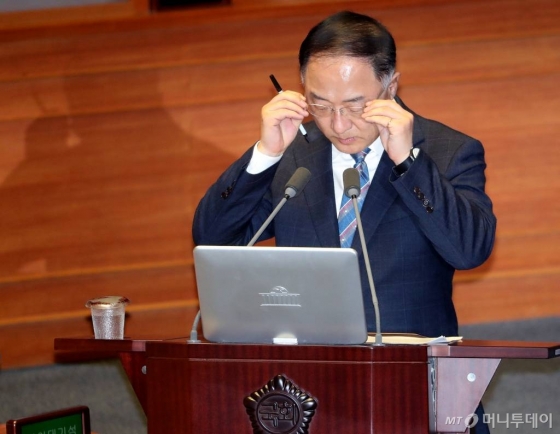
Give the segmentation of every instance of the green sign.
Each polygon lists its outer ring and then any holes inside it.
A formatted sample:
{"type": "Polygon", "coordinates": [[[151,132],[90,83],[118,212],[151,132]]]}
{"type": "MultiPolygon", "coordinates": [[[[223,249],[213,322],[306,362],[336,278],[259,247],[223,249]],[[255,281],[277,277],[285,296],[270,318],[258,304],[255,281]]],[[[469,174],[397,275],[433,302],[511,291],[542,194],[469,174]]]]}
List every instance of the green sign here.
{"type": "Polygon", "coordinates": [[[72,415],[59,417],[44,421],[24,425],[21,429],[21,434],[82,434],[82,414],[74,414],[72,415]]]}

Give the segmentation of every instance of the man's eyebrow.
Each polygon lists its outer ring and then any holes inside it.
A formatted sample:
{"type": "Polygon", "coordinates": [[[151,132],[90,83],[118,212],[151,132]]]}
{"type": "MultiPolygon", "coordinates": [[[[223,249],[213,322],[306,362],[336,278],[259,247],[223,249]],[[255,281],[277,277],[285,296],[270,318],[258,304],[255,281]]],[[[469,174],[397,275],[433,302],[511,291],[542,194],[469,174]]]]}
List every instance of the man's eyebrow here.
{"type": "Polygon", "coordinates": [[[310,95],[313,99],[322,101],[326,102],[330,102],[327,99],[322,97],[318,95],[313,92],[310,92],[310,95]]]}
{"type": "Polygon", "coordinates": [[[365,97],[363,96],[358,96],[356,97],[342,101],[345,103],[349,103],[360,102],[365,100],[365,97]]]}
{"type": "MultiPolygon", "coordinates": [[[[344,100],[343,103],[354,103],[361,102],[365,100],[365,96],[358,96],[356,97],[344,100]]],[[[330,102],[329,100],[314,93],[315,92],[310,92],[310,95],[313,99],[325,102],[330,102]]]]}

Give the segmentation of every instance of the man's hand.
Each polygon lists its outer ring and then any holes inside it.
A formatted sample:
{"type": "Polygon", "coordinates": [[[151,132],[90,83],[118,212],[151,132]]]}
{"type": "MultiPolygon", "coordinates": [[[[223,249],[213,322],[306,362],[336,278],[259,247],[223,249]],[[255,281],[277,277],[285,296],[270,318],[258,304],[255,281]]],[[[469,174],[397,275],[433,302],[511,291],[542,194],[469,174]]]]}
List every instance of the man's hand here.
{"type": "Polygon", "coordinates": [[[299,126],[305,117],[309,116],[307,109],[307,104],[304,96],[299,93],[292,91],[283,91],[277,95],[268,103],[262,109],[261,138],[257,148],[266,155],[273,156],[278,156],[284,153],[285,150],[295,138],[297,134],[299,126]]]}
{"type": "Polygon", "coordinates": [[[393,100],[377,99],[366,103],[362,117],[366,121],[377,124],[383,146],[389,157],[396,165],[401,163],[408,158],[411,149],[413,145],[412,139],[413,125],[413,115],[409,112],[405,110],[393,100]]]}

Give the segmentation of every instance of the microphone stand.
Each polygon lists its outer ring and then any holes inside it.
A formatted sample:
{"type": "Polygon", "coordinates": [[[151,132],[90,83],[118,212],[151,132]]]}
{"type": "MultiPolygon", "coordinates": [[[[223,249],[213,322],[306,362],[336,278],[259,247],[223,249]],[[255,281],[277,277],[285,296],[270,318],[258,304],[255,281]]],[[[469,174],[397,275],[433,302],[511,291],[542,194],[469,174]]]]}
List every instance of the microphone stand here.
{"type": "Polygon", "coordinates": [[[287,193],[285,195],[267,219],[261,226],[247,245],[248,247],[253,246],[263,232],[268,226],[273,219],[283,206],[290,197],[287,193]]]}
{"type": "Polygon", "coordinates": [[[247,247],[253,246],[260,236],[287,201],[287,200],[296,196],[300,193],[307,184],[311,176],[309,170],[303,167],[299,167],[294,173],[285,186],[285,191],[284,196],[270,215],[255,234],[247,245],[247,247]]]}
{"type": "Polygon", "coordinates": [[[383,346],[382,340],[380,320],[380,315],[378,301],[374,285],[367,247],[365,242],[365,238],[359,210],[356,195],[352,195],[352,200],[354,209],[356,216],[356,221],[361,243],[362,251],[363,252],[367,275],[370,287],[376,320],[376,328],[375,341],[374,345],[379,346],[383,346]]]}
{"type": "Polygon", "coordinates": [[[200,321],[201,313],[200,309],[199,309],[195,318],[193,322],[192,329],[191,327],[190,339],[187,340],[188,343],[198,343],[202,342],[198,339],[198,330],[197,332],[199,321],[200,321]]]}

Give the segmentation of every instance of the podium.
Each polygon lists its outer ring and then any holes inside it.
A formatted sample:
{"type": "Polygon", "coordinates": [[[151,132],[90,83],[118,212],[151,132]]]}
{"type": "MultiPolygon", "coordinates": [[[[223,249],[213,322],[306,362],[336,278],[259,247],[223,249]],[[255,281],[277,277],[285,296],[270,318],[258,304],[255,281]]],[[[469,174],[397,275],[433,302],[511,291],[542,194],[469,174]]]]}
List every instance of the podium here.
{"type": "Polygon", "coordinates": [[[119,358],[147,416],[149,434],[179,434],[260,433],[264,434],[319,433],[387,434],[468,433],[474,411],[502,358],[548,359],[560,356],[560,343],[465,340],[454,344],[425,346],[399,345],[376,346],[366,345],[344,346],[187,343],[187,338],[167,340],[105,340],[64,338],[55,340],[55,349],[59,354],[80,352],[113,355],[119,358]]]}

